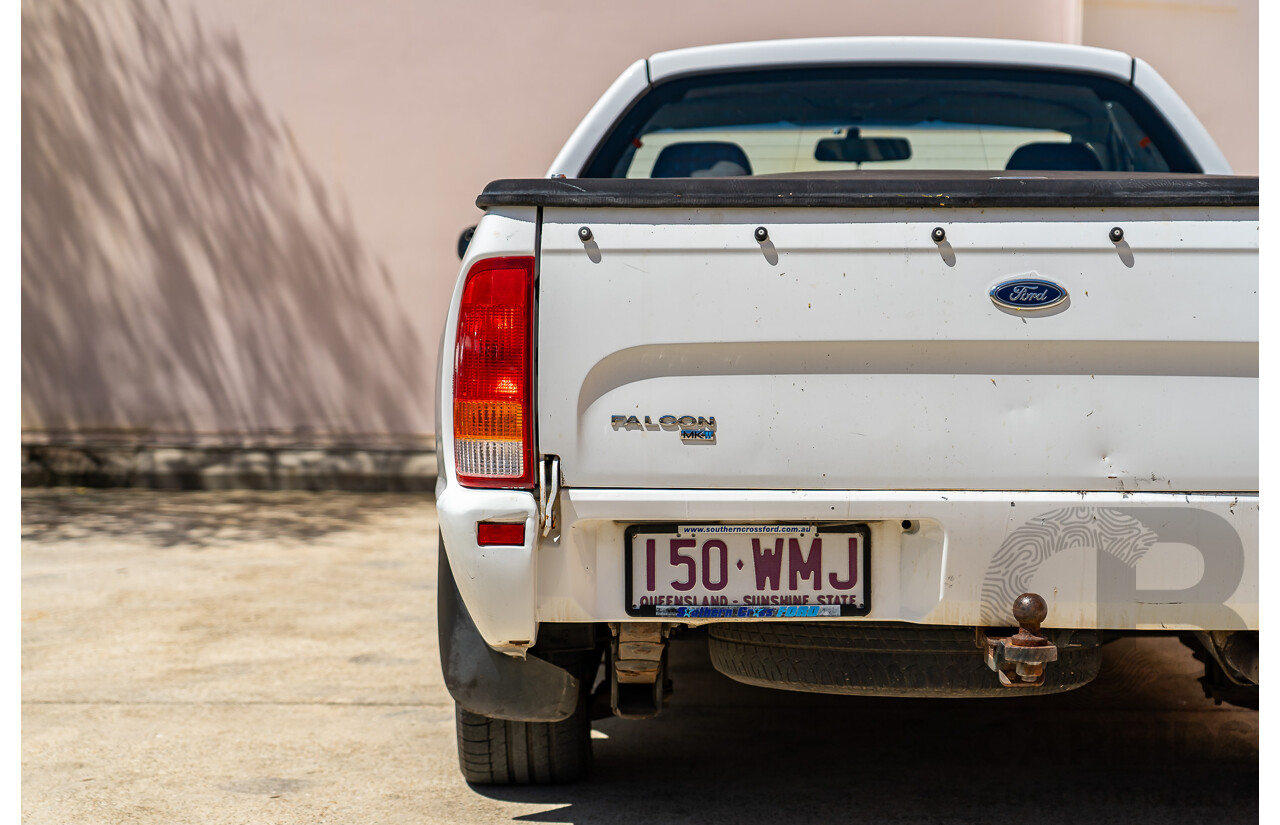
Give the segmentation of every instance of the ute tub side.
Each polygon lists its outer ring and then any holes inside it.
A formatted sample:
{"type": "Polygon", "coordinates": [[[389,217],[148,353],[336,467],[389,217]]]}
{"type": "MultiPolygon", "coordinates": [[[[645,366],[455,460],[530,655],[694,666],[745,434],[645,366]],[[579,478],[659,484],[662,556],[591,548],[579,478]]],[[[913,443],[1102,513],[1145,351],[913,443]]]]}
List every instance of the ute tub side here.
{"type": "MultiPolygon", "coordinates": [[[[478,632],[490,647],[520,655],[535,643],[537,631],[535,611],[535,528],[538,505],[533,493],[517,490],[489,490],[465,488],[458,481],[454,459],[452,366],[455,360],[455,340],[464,279],[459,278],[450,304],[441,350],[437,389],[437,450],[440,471],[436,486],[437,508],[443,545],[456,584],[478,632]],[[521,546],[478,546],[477,523],[481,521],[523,522],[525,540],[521,546]]],[[[537,209],[516,207],[490,209],[478,225],[460,269],[464,274],[485,258],[535,255],[537,239],[537,209]]]]}

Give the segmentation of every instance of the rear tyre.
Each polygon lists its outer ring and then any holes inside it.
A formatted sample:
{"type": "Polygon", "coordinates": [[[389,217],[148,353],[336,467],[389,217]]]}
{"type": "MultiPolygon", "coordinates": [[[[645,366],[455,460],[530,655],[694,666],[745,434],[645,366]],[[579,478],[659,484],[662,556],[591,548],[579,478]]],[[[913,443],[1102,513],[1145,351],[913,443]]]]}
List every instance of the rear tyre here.
{"type": "Polygon", "coordinates": [[[460,769],[466,781],[473,784],[500,785],[545,785],[571,782],[584,778],[589,772],[591,757],[590,723],[585,702],[580,699],[578,708],[570,718],[555,723],[521,722],[493,718],[472,713],[456,705],[456,727],[460,769]]]}

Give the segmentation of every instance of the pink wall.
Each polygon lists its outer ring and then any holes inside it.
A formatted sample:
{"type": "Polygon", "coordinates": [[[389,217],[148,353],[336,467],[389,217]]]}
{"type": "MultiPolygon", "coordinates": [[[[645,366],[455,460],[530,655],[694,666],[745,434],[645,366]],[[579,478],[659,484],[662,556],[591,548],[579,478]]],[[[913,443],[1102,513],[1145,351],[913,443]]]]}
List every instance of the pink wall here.
{"type": "Polygon", "coordinates": [[[403,441],[430,432],[436,354],[446,303],[457,269],[455,238],[480,215],[471,202],[485,182],[499,177],[540,176],[575,123],[624,66],[654,51],[715,42],[821,35],[902,34],[985,36],[1082,42],[1129,50],[1149,60],[1186,96],[1242,172],[1257,170],[1257,1],[1197,3],[991,0],[900,0],[894,3],[787,2],[783,16],[776,2],[657,0],[641,4],[411,2],[404,0],[322,5],[306,0],[177,0],[168,7],[146,0],[29,0],[23,4],[23,430],[246,434],[292,430],[313,441],[337,434],[403,441]]]}
{"type": "Polygon", "coordinates": [[[1083,43],[1125,51],[1146,60],[1175,88],[1209,130],[1238,174],[1258,175],[1259,90],[1258,35],[1259,11],[1258,0],[1200,0],[1196,2],[1152,0],[1084,0],[1083,43]]]}

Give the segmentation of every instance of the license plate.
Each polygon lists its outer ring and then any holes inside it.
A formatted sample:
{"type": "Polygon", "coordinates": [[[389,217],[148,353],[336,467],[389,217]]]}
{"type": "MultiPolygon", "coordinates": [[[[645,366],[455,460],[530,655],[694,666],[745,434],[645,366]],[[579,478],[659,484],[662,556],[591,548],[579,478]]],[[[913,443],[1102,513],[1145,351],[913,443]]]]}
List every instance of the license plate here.
{"type": "Polygon", "coordinates": [[[863,524],[821,525],[789,524],[746,525],[680,524],[676,525],[635,525],[626,530],[627,576],[627,614],[640,617],[707,619],[755,619],[857,616],[869,613],[869,529],[863,524]]]}

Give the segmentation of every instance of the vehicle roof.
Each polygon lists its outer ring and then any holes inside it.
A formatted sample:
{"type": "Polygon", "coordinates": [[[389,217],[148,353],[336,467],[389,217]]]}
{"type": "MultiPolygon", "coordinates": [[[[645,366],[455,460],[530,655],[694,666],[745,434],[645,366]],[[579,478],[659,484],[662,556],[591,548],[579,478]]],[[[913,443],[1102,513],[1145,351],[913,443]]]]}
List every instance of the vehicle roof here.
{"type": "Polygon", "coordinates": [[[798,66],[833,63],[899,63],[974,64],[1068,69],[1108,75],[1127,82],[1132,79],[1134,61],[1130,55],[1113,50],[1064,44],[987,38],[920,37],[829,37],[731,43],[660,52],[648,58],[649,81],[653,82],[686,73],[781,65],[798,66]]]}

